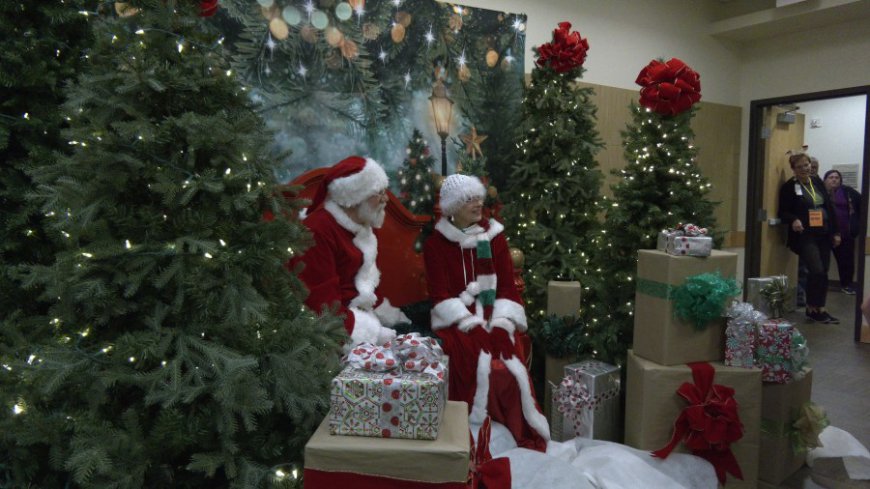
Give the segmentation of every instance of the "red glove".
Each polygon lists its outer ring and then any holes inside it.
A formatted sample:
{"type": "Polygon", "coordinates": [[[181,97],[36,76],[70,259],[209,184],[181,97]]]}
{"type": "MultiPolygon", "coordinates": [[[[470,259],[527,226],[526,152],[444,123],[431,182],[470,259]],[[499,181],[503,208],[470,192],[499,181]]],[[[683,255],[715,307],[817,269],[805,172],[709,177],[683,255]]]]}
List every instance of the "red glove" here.
{"type": "Polygon", "coordinates": [[[505,329],[498,327],[493,327],[489,335],[490,347],[493,355],[493,359],[509,359],[516,356],[515,346],[509,333],[505,329]]]}

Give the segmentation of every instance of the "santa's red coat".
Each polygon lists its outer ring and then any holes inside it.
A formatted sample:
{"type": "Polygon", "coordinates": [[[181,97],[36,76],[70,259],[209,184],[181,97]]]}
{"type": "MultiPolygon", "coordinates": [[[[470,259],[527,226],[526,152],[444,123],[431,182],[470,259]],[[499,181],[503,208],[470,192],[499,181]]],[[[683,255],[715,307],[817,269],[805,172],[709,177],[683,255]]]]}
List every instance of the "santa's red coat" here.
{"type": "Polygon", "coordinates": [[[432,328],[443,341],[443,348],[450,358],[449,375],[449,396],[451,400],[465,401],[469,405],[472,421],[481,422],[487,413],[510,430],[519,446],[544,451],[549,437],[549,427],[536,402],[525,365],[526,352],[522,351],[520,337],[527,328],[525,314],[520,297],[513,280],[513,269],[507,242],[502,232],[503,226],[496,221],[481,220],[473,235],[466,234],[442,218],[424,245],[424,258],[430,299],[433,305],[432,328]],[[469,282],[491,283],[492,278],[482,277],[477,255],[477,240],[490,240],[495,280],[496,301],[479,312],[480,302],[471,300],[476,290],[469,294],[469,282]]]}

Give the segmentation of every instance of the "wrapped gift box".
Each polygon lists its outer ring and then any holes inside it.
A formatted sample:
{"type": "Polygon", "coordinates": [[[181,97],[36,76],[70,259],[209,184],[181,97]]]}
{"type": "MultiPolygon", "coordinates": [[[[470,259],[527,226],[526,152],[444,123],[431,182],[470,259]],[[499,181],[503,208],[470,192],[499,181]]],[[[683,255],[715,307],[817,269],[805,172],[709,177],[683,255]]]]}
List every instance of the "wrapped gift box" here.
{"type": "Polygon", "coordinates": [[[793,367],[791,346],[794,327],[789,321],[770,319],[758,325],[758,340],[756,352],[756,358],[758,365],[763,371],[762,378],[763,382],[785,383],[791,381],[793,367]]]}
{"type": "Polygon", "coordinates": [[[574,386],[568,391],[582,393],[568,403],[575,409],[570,413],[564,413],[559,409],[558,402],[553,403],[551,430],[551,438],[557,441],[563,441],[577,437],[611,441],[618,441],[620,437],[621,418],[620,413],[620,368],[597,360],[587,360],[571,364],[564,367],[564,375],[574,386]]]}
{"type": "Polygon", "coordinates": [[[466,489],[470,457],[468,410],[467,403],[448,401],[444,411],[444,421],[437,439],[433,441],[398,439],[380,439],[330,435],[328,418],[324,420],[306,445],[304,460],[304,480],[306,489],[330,489],[342,487],[352,487],[356,489],[466,489]]]}
{"type": "Polygon", "coordinates": [[[638,255],[637,291],[635,300],[633,345],[637,355],[664,365],[674,365],[698,361],[718,361],[723,359],[725,319],[717,320],[707,325],[703,330],[699,330],[690,322],[675,317],[670,296],[674,288],[683,284],[688,277],[704,273],[720,272],[724,278],[735,278],[737,266],[737,254],[715,250],[706,258],[683,256],[675,256],[656,250],[639,250],[638,255]]]}
{"type": "MultiPolygon", "coordinates": [[[[693,382],[692,372],[687,365],[665,366],[643,359],[630,350],[627,357],[626,391],[625,444],[643,450],[656,450],[665,446],[671,439],[675,421],[688,403],[675,392],[684,382],[693,382]]],[[[720,362],[709,362],[716,370],[714,383],[735,388],[734,398],[739,403],[738,414],[744,429],[743,437],[730,446],[743,473],[743,481],[728,476],[726,488],[755,488],[758,473],[761,409],[761,370],[726,366],[720,362]]],[[[689,452],[681,443],[676,450],[685,453],[689,452]]]]}
{"type": "Polygon", "coordinates": [[[437,439],[443,416],[444,405],[447,399],[447,371],[442,380],[428,373],[393,370],[386,372],[376,372],[358,369],[348,365],[332,381],[330,400],[329,427],[332,435],[343,435],[430,440],[437,439]]]}
{"type": "MultiPolygon", "coordinates": [[[[761,291],[775,280],[779,280],[784,281],[786,288],[788,288],[788,277],[785,275],[777,275],[779,276],[757,277],[747,279],[746,292],[746,302],[752,304],[755,309],[770,317],[774,317],[770,307],[766,299],[762,296],[761,291]]],[[[788,311],[788,304],[783,306],[788,311]]]]}
{"type": "Polygon", "coordinates": [[[782,384],[764,384],[762,388],[762,409],[760,451],[763,461],[759,466],[759,479],[775,485],[779,484],[804,465],[806,458],[806,451],[796,452],[794,448],[791,433],[793,423],[798,419],[800,408],[811,400],[812,382],[812,369],[805,369],[790,382],[782,384]]]}
{"type": "Polygon", "coordinates": [[[750,321],[740,318],[728,320],[725,334],[726,338],[725,342],[725,365],[734,367],[751,368],[756,367],[756,353],[758,338],[758,333],[756,324],[750,321]]]}
{"type": "Polygon", "coordinates": [[[713,248],[713,241],[711,237],[703,236],[669,236],[665,250],[668,254],[675,255],[686,256],[707,257],[711,255],[713,248]]]}

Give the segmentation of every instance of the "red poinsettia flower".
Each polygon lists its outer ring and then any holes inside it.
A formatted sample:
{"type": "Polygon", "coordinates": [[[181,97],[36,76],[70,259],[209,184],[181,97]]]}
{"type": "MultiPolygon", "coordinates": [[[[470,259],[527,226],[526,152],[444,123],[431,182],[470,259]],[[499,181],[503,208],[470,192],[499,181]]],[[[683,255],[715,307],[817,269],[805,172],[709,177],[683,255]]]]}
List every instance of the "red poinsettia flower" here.
{"type": "Polygon", "coordinates": [[[579,33],[570,31],[571,26],[570,22],[561,22],[553,32],[553,41],[542,45],[538,47],[538,58],[535,63],[540,67],[548,66],[558,73],[564,73],[580,66],[584,63],[589,46],[587,39],[581,37],[579,33]]]}
{"type": "Polygon", "coordinates": [[[199,0],[200,12],[200,17],[208,17],[212,16],[217,12],[218,6],[218,0],[199,0]]]}
{"type": "Polygon", "coordinates": [[[666,62],[654,60],[641,70],[636,80],[637,84],[643,87],[640,92],[640,104],[660,114],[672,116],[685,111],[701,99],[700,75],[689,67],[682,61],[675,57],[666,62]]]}

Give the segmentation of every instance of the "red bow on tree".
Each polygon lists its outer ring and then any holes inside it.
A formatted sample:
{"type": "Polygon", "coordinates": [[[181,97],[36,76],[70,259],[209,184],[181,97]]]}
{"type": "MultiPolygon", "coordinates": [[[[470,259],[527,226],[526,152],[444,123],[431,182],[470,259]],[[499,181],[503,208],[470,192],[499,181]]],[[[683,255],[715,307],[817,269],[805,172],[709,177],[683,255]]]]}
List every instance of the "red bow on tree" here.
{"type": "Polygon", "coordinates": [[[489,443],[491,431],[491,418],[487,416],[478,433],[478,441],[475,446],[473,435],[469,433],[472,450],[468,480],[468,489],[510,489],[511,483],[510,462],[508,458],[504,457],[493,459],[489,450],[489,443]]]}
{"type": "Polygon", "coordinates": [[[589,46],[587,39],[581,37],[577,31],[570,32],[571,24],[567,22],[561,22],[553,33],[553,40],[549,43],[543,44],[537,48],[538,58],[535,63],[540,67],[548,66],[558,73],[563,73],[580,66],[584,63],[589,46]]]}
{"type": "Polygon", "coordinates": [[[701,99],[700,75],[689,67],[682,61],[675,57],[666,62],[654,60],[641,70],[636,80],[637,84],[643,87],[640,91],[640,104],[662,115],[675,115],[685,111],[701,99]]]}
{"type": "Polygon", "coordinates": [[[200,17],[208,17],[213,16],[216,12],[218,8],[218,0],[199,0],[200,12],[200,17]]]}
{"type": "Polygon", "coordinates": [[[695,384],[684,382],[676,392],[689,403],[681,412],[674,424],[674,431],[670,442],[664,447],[651,453],[657,457],[665,459],[682,440],[693,454],[709,461],[714,467],[720,484],[725,484],[726,472],[742,480],[742,472],[736,459],[730,449],[730,445],[743,437],[743,426],[738,415],[738,405],[733,396],[735,392],[733,388],[712,383],[715,371],[713,366],[705,362],[689,363],[695,384]]]}

